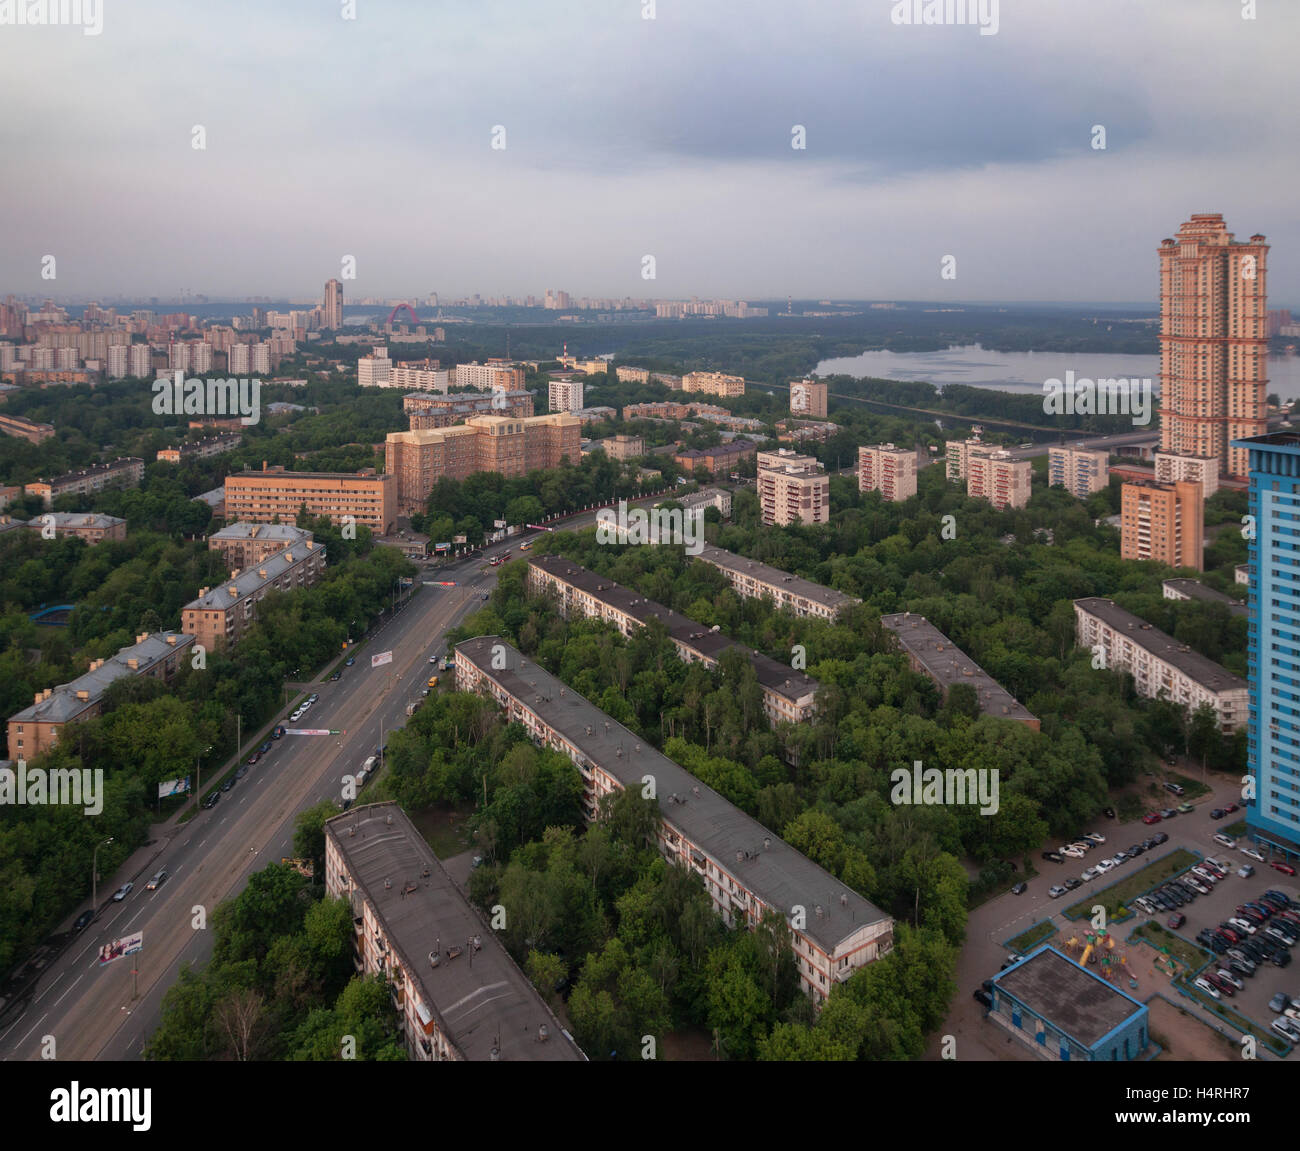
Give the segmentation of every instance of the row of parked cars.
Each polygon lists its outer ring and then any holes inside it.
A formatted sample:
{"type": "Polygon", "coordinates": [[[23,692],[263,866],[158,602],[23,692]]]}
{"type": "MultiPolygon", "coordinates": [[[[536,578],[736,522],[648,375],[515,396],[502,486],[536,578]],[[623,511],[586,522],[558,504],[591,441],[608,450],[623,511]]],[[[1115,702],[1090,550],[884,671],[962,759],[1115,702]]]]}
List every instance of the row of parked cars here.
{"type": "Polygon", "coordinates": [[[289,719],[291,722],[295,722],[302,718],[319,697],[316,693],[312,693],[290,714],[289,719]]]}
{"type": "Polygon", "coordinates": [[[1177,910],[1191,902],[1199,895],[1209,894],[1215,885],[1227,877],[1228,867],[1216,860],[1208,859],[1143,896],[1138,897],[1133,901],[1135,906],[1152,915],[1165,911],[1174,912],[1169,922],[1170,927],[1175,929],[1181,927],[1186,918],[1177,910]]]}
{"type": "MultiPolygon", "coordinates": [[[[1067,879],[1061,884],[1052,886],[1049,890],[1049,897],[1057,898],[1093,879],[1103,875],[1126,862],[1168,841],[1168,835],[1162,832],[1138,844],[1134,844],[1110,857],[1101,859],[1094,865],[1086,869],[1078,879],[1067,879]]],[[[1048,851],[1043,852],[1043,858],[1053,862],[1063,863],[1065,858],[1081,858],[1105,843],[1105,837],[1096,833],[1090,833],[1054,852],[1048,851]]]]}
{"type": "Polygon", "coordinates": [[[1290,1043],[1300,1045],[1300,998],[1294,998],[1283,992],[1277,992],[1269,1002],[1269,1008],[1280,1016],[1271,1023],[1273,1030],[1284,1037],[1290,1043]]]}

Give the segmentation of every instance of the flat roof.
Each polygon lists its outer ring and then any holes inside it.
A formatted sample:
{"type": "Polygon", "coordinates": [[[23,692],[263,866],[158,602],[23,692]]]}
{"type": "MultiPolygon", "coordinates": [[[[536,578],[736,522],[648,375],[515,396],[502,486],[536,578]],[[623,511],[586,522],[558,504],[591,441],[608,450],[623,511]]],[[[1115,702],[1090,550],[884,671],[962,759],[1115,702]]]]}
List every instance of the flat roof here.
{"type": "Polygon", "coordinates": [[[993,977],[994,984],[1033,1012],[1090,1050],[1103,1038],[1146,1009],[1142,1004],[1049,946],[1044,946],[1019,963],[993,977]]]}
{"type": "Polygon", "coordinates": [[[268,556],[252,567],[247,568],[215,585],[202,595],[184,605],[183,610],[223,610],[278,578],[311,555],[319,554],[323,557],[325,553],[324,545],[308,546],[312,541],[304,541],[301,547],[289,546],[268,556]],[[232,596],[229,590],[233,586],[237,593],[232,596]]]}
{"type": "Polygon", "coordinates": [[[97,474],[129,469],[138,464],[143,468],[144,461],[140,458],[134,457],[119,457],[112,461],[91,465],[85,468],[72,471],[58,476],[51,480],[37,480],[36,483],[47,483],[53,486],[62,484],[97,474]]]}
{"type": "Polygon", "coordinates": [[[1020,721],[1037,719],[1023,705],[941,631],[920,614],[905,612],[881,616],[881,623],[897,636],[904,650],[918,661],[935,682],[946,688],[958,683],[967,683],[975,689],[982,714],[1020,721]]]}
{"type": "Polygon", "coordinates": [[[654,776],[658,807],[665,818],[767,904],[787,915],[796,904],[807,908],[805,934],[828,952],[857,931],[890,917],[666,756],[498,636],[483,636],[461,642],[455,647],[485,675],[559,733],[589,761],[628,787],[643,788],[643,776],[654,776]],[[493,669],[493,648],[504,649],[506,668],[493,669]]]}
{"type": "Polygon", "coordinates": [[[1180,593],[1186,597],[1206,601],[1226,604],[1232,614],[1243,616],[1249,614],[1245,604],[1193,578],[1176,578],[1163,580],[1163,587],[1180,593]]]}
{"type": "MultiPolygon", "coordinates": [[[[209,536],[209,540],[232,541],[246,541],[250,540],[267,541],[283,541],[286,545],[303,540],[313,539],[313,532],[307,529],[301,529],[289,524],[270,524],[252,523],[240,521],[227,526],[209,536]]],[[[225,489],[215,489],[219,493],[223,493],[225,489]]]]}
{"type": "Polygon", "coordinates": [[[81,527],[107,529],[119,524],[125,524],[127,520],[100,513],[45,512],[29,521],[28,526],[38,529],[46,525],[47,519],[52,519],[56,528],[81,527]]]}
{"type": "Polygon", "coordinates": [[[763,563],[711,545],[706,545],[701,553],[695,557],[726,571],[731,571],[748,576],[762,582],[777,586],[836,611],[861,601],[856,598],[763,563]]]}
{"type": "Polygon", "coordinates": [[[1075,606],[1094,616],[1154,656],[1168,663],[1205,689],[1215,693],[1247,689],[1247,682],[1229,672],[1222,666],[1179,642],[1153,625],[1107,599],[1099,597],[1088,597],[1073,601],[1075,606]]]}
{"type": "Polygon", "coordinates": [[[503,1061],[585,1061],[585,1055],[562,1033],[560,1024],[493,932],[486,927],[399,805],[392,802],[360,806],[327,821],[323,826],[345,863],[350,878],[373,908],[408,977],[418,983],[421,1000],[436,1011],[441,1030],[467,1060],[490,1061],[494,1047],[503,1061]],[[440,965],[434,969],[428,955],[440,952],[440,965]],[[543,1024],[550,1034],[544,1043],[537,1037],[543,1024]],[[463,948],[456,958],[447,958],[449,948],[463,948]]]}
{"type": "Polygon", "coordinates": [[[647,598],[641,593],[618,584],[613,580],[586,569],[573,561],[559,555],[542,555],[529,558],[529,564],[578,588],[607,606],[633,618],[643,625],[653,618],[662,622],[671,637],[700,656],[715,662],[728,650],[737,649],[749,660],[762,687],[795,702],[820,688],[820,683],[803,672],[798,671],[647,598]]]}
{"type": "Polygon", "coordinates": [[[110,684],[123,677],[143,674],[167,656],[183,649],[195,641],[196,636],[175,632],[162,632],[152,634],[136,644],[121,649],[94,670],[87,672],[68,683],[55,686],[49,698],[33,704],[9,717],[10,722],[66,723],[75,718],[99,700],[110,684]],[[137,659],[139,666],[134,669],[127,664],[130,659],[137,659]],[[78,692],[88,692],[88,699],[77,699],[78,692]],[[175,636],[175,642],[168,644],[168,637],[175,636]]]}
{"type": "Polygon", "coordinates": [[[227,475],[226,483],[243,478],[282,479],[320,479],[351,483],[360,482],[381,482],[393,478],[390,473],[379,473],[364,475],[353,472],[304,472],[269,468],[265,470],[249,469],[227,475]]]}

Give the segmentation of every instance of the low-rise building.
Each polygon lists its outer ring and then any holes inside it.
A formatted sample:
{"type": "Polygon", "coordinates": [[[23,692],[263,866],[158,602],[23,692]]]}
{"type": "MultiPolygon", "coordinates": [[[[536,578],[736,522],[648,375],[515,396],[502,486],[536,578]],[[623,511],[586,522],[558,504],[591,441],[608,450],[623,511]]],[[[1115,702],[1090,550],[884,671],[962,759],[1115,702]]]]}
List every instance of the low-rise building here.
{"type": "Polygon", "coordinates": [[[793,612],[796,616],[835,620],[846,609],[861,602],[857,598],[823,586],[796,575],[711,545],[706,545],[696,558],[716,568],[726,576],[735,592],[743,598],[770,599],[776,607],[793,612]]]}
{"type": "Polygon", "coordinates": [[[621,461],[638,458],[645,454],[645,447],[643,438],[639,436],[619,434],[595,442],[592,446],[603,450],[612,459],[621,461]]]}
{"type": "Polygon", "coordinates": [[[677,452],[674,457],[674,463],[689,473],[693,473],[695,469],[702,468],[710,475],[730,472],[743,460],[756,458],[757,446],[753,441],[738,439],[730,443],[704,449],[684,449],[677,452]]]}
{"type": "Polygon", "coordinates": [[[1199,580],[1187,578],[1175,578],[1162,581],[1163,598],[1174,600],[1198,600],[1204,602],[1220,603],[1226,606],[1230,614],[1242,617],[1248,616],[1248,609],[1246,604],[1203,584],[1199,580]]]}
{"type": "Polygon", "coordinates": [[[301,529],[291,524],[273,524],[236,522],[208,536],[209,550],[220,552],[226,567],[234,570],[252,567],[287,547],[299,547],[314,539],[314,533],[307,529],[301,529]]]}
{"type": "Polygon", "coordinates": [[[46,512],[28,522],[29,529],[39,532],[46,538],[78,538],[91,545],[107,540],[121,541],[126,539],[126,519],[102,514],[87,513],[46,512]]]}
{"type": "Polygon", "coordinates": [[[398,804],[385,802],[357,807],[325,822],[325,890],[331,898],[347,900],[353,914],[353,966],[361,976],[377,976],[386,982],[410,1058],[417,1061],[585,1061],[585,1056],[499,941],[498,934],[484,923],[398,804]]]}
{"type": "Polygon", "coordinates": [[[34,704],[10,716],[7,727],[8,749],[10,759],[29,761],[58,742],[64,728],[68,723],[87,720],[101,714],[104,693],[111,683],[126,676],[147,676],[170,682],[178,669],[186,651],[195,641],[194,635],[169,632],[137,635],[135,644],[120,649],[112,658],[92,660],[87,672],[68,683],[36,692],[34,704]]]}
{"type": "Polygon", "coordinates": [[[517,418],[530,418],[534,416],[534,395],[527,391],[498,391],[489,395],[474,393],[458,393],[444,396],[420,393],[409,394],[403,397],[403,406],[408,415],[409,430],[416,431],[435,429],[457,425],[476,415],[493,415],[517,418]]]}
{"type": "Polygon", "coordinates": [[[25,439],[29,442],[38,444],[55,435],[56,431],[53,425],[45,423],[37,423],[18,416],[13,416],[0,414],[0,433],[25,439]]]}
{"type": "Polygon", "coordinates": [[[1158,451],[1154,455],[1154,477],[1158,482],[1171,484],[1182,482],[1194,483],[1201,487],[1203,498],[1207,500],[1219,490],[1221,461],[1218,457],[1210,458],[1179,453],[1158,451]]]}
{"type": "Polygon", "coordinates": [[[687,393],[703,393],[724,396],[739,396],[745,393],[745,381],[743,377],[730,375],[719,372],[695,371],[684,375],[681,380],[681,389],[687,393]]]}
{"type": "Polygon", "coordinates": [[[199,440],[161,449],[156,454],[156,461],[178,464],[187,459],[210,458],[233,450],[242,444],[242,436],[235,434],[207,437],[199,440]]]}
{"type": "Polygon", "coordinates": [[[182,626],[208,651],[231,648],[256,621],[257,604],[273,591],[290,591],[315,584],[325,568],[325,548],[309,538],[298,545],[283,548],[264,558],[254,567],[236,571],[218,587],[200,589],[199,596],[182,608],[182,626]]]}
{"type": "Polygon", "coordinates": [[[820,684],[805,673],[788,667],[609,579],[556,554],[530,558],[527,587],[533,595],[554,593],[560,614],[565,618],[575,615],[611,622],[626,638],[654,618],[664,625],[680,657],[687,663],[700,662],[711,669],[717,665],[725,652],[733,649],[742,653],[754,670],[763,697],[764,711],[770,723],[803,723],[813,718],[820,684]]]}
{"type": "Polygon", "coordinates": [[[753,928],[772,910],[790,925],[791,941],[803,991],[822,1003],[836,983],[845,982],[858,968],[887,954],[893,947],[893,919],[788,844],[499,637],[485,635],[455,645],[456,687],[490,695],[504,710],[509,721],[520,723],[536,742],[566,754],[582,773],[588,817],[594,817],[602,798],[626,787],[644,788],[647,777],[654,780],[660,820],[656,843],[667,859],[701,877],[719,915],[729,926],[753,928]],[[796,906],[805,913],[791,921],[796,906]]]}
{"type": "Polygon", "coordinates": [[[1193,713],[1202,703],[1212,706],[1223,734],[1230,734],[1248,721],[1248,685],[1244,680],[1111,601],[1097,596],[1074,600],[1077,644],[1103,656],[1105,669],[1132,675],[1138,694],[1148,698],[1166,698],[1193,713]]]}
{"type": "Polygon", "coordinates": [[[133,457],[120,457],[110,462],[94,465],[57,476],[50,480],[39,480],[25,486],[26,494],[40,496],[48,509],[58,497],[69,495],[76,496],[92,495],[104,490],[117,487],[133,487],[139,484],[143,478],[144,460],[133,457]]]}
{"type": "Polygon", "coordinates": [[[964,682],[975,691],[981,714],[1019,722],[1035,731],[1040,730],[1040,721],[941,631],[920,614],[904,612],[881,616],[881,624],[895,635],[913,670],[926,675],[936,684],[945,698],[953,685],[964,682]]]}

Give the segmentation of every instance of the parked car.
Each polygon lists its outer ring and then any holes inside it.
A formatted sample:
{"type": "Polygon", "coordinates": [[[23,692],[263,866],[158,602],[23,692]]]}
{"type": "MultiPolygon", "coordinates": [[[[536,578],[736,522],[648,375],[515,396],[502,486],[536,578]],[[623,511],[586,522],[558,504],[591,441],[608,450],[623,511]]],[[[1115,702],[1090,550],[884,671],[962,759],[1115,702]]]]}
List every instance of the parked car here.
{"type": "Polygon", "coordinates": [[[1153,837],[1154,845],[1160,845],[1166,843],[1169,838],[1168,834],[1163,832],[1158,832],[1153,837]]]}
{"type": "Polygon", "coordinates": [[[1062,885],[1053,885],[1048,892],[1050,898],[1059,898],[1067,893],[1067,888],[1062,885]]]}
{"type": "Polygon", "coordinates": [[[992,998],[988,992],[981,988],[974,990],[973,998],[987,1009],[992,1008],[992,998]]]}
{"type": "Polygon", "coordinates": [[[354,657],[348,657],[345,662],[345,667],[350,667],[354,665],[356,661],[354,657]]]}
{"type": "Polygon", "coordinates": [[[1249,847],[1243,847],[1241,850],[1243,854],[1259,862],[1265,862],[1264,856],[1256,849],[1249,847]]]}
{"type": "Polygon", "coordinates": [[[226,779],[221,786],[221,792],[229,792],[235,784],[235,777],[231,776],[226,779]]]}
{"type": "Polygon", "coordinates": [[[1293,1022],[1284,1018],[1276,1018],[1269,1026],[1291,1044],[1300,1044],[1300,1031],[1293,1022]]]}
{"type": "Polygon", "coordinates": [[[1245,978],[1251,977],[1254,973],[1255,968],[1251,965],[1250,967],[1238,960],[1233,959],[1228,961],[1228,969],[1234,974],[1240,977],[1245,978]]]}
{"type": "Polygon", "coordinates": [[[1027,889],[1027,883],[1021,882],[1014,885],[1011,889],[1011,893],[1015,895],[1022,895],[1027,889]]]}
{"type": "Polygon", "coordinates": [[[1227,814],[1223,808],[1212,808],[1209,813],[1211,819],[1215,820],[1222,819],[1227,814]]]}
{"type": "Polygon", "coordinates": [[[1023,956],[1017,953],[1012,953],[1008,958],[1004,960],[1001,966],[1001,971],[1019,962],[1023,959],[1023,956]]]}
{"type": "Polygon", "coordinates": [[[1200,977],[1195,980],[1194,986],[1210,996],[1216,1000],[1221,998],[1220,991],[1204,977],[1200,977]]]}
{"type": "Polygon", "coordinates": [[[1272,861],[1269,866],[1289,876],[1296,876],[1296,870],[1292,865],[1276,861],[1272,861]]]}
{"type": "Polygon", "coordinates": [[[1185,789],[1180,785],[1174,782],[1166,781],[1163,785],[1165,790],[1177,796],[1181,796],[1185,793],[1185,789]]]}
{"type": "Polygon", "coordinates": [[[1235,839],[1223,833],[1216,833],[1213,837],[1214,842],[1230,849],[1237,847],[1235,839]]]}
{"type": "Polygon", "coordinates": [[[1191,803],[1185,802],[1177,806],[1177,811],[1181,813],[1189,813],[1194,811],[1194,807],[1191,803]]]}
{"type": "Polygon", "coordinates": [[[1102,835],[1095,833],[1089,833],[1080,838],[1090,841],[1095,844],[1103,844],[1106,842],[1106,838],[1102,835]]]}
{"type": "Polygon", "coordinates": [[[1086,852],[1092,851],[1097,845],[1086,839],[1079,839],[1069,844],[1070,847],[1086,852]]]}
{"type": "Polygon", "coordinates": [[[1240,809],[1238,804],[1231,802],[1225,805],[1224,810],[1226,814],[1234,813],[1240,809]]]}
{"type": "Polygon", "coordinates": [[[1127,854],[1130,858],[1135,858],[1144,853],[1147,849],[1144,844],[1136,844],[1126,848],[1127,854]]]}
{"type": "Polygon", "coordinates": [[[1258,929],[1255,924],[1251,923],[1248,919],[1240,916],[1234,916],[1227,920],[1228,924],[1239,931],[1243,932],[1247,935],[1254,935],[1258,929]]]}
{"type": "Polygon", "coordinates": [[[1045,860],[1060,864],[1064,862],[1064,858],[1058,852],[1052,851],[1043,851],[1041,857],[1045,860]]]}
{"type": "Polygon", "coordinates": [[[213,790],[202,805],[204,809],[210,809],[216,806],[220,799],[221,794],[221,790],[213,790]]]}
{"type": "Polygon", "coordinates": [[[1177,816],[1177,809],[1161,809],[1160,814],[1163,820],[1169,820],[1177,816]]]}
{"type": "Polygon", "coordinates": [[[1268,1005],[1270,1009],[1276,1013],[1282,1013],[1287,1007],[1291,1006],[1289,998],[1284,992],[1277,992],[1270,1000],[1268,1005]]]}
{"type": "Polygon", "coordinates": [[[341,677],[341,672],[336,671],[327,678],[331,681],[338,681],[341,677]]]}
{"type": "Polygon", "coordinates": [[[112,898],[114,902],[119,902],[123,901],[133,888],[133,882],[127,882],[122,885],[114,894],[112,898]]]}
{"type": "Polygon", "coordinates": [[[272,750],[273,746],[272,741],[268,740],[259,745],[258,752],[264,755],[272,750]]]}
{"type": "Polygon", "coordinates": [[[261,754],[259,751],[255,751],[247,758],[246,765],[248,766],[257,765],[255,764],[261,760],[261,754]]]}
{"type": "Polygon", "coordinates": [[[319,697],[317,693],[313,693],[308,696],[307,703],[309,704],[313,704],[317,701],[319,697]]]}
{"type": "Polygon", "coordinates": [[[159,869],[150,879],[146,885],[146,890],[156,890],[164,883],[168,875],[167,869],[159,869]]]}
{"type": "Polygon", "coordinates": [[[1154,914],[1157,906],[1148,898],[1143,895],[1132,900],[1134,904],[1147,914],[1154,914]]]}
{"type": "Polygon", "coordinates": [[[249,769],[247,764],[240,766],[236,771],[234,777],[236,780],[243,779],[246,775],[249,769]]]}
{"type": "Polygon", "coordinates": [[[1063,886],[1068,890],[1074,890],[1082,885],[1082,881],[1074,876],[1063,880],[1063,886]]]}
{"type": "Polygon", "coordinates": [[[273,731],[271,736],[272,740],[278,740],[283,737],[285,733],[285,729],[283,725],[277,725],[273,731]]]}
{"type": "Polygon", "coordinates": [[[1253,866],[1248,864],[1245,864],[1240,867],[1237,872],[1238,877],[1249,878],[1254,876],[1255,870],[1253,866]]]}
{"type": "Polygon", "coordinates": [[[1113,860],[1109,859],[1101,859],[1093,870],[1099,873],[1104,873],[1114,868],[1115,864],[1113,860]]]}
{"type": "Polygon", "coordinates": [[[1143,823],[1150,825],[1161,821],[1161,815],[1155,812],[1151,812],[1141,818],[1143,823]]]}
{"type": "Polygon", "coordinates": [[[1116,814],[1114,808],[1108,806],[1103,809],[1103,815],[1108,818],[1115,818],[1116,814]]]}
{"type": "Polygon", "coordinates": [[[1098,867],[1088,867],[1081,875],[1082,882],[1088,882],[1096,878],[1104,872],[1098,867]]]}
{"type": "Polygon", "coordinates": [[[1181,912],[1176,912],[1169,917],[1167,924],[1170,929],[1180,929],[1186,922],[1186,915],[1181,912]]]}
{"type": "Polygon", "coordinates": [[[1086,853],[1083,850],[1069,846],[1060,848],[1058,853],[1067,858],[1084,858],[1086,853]]]}

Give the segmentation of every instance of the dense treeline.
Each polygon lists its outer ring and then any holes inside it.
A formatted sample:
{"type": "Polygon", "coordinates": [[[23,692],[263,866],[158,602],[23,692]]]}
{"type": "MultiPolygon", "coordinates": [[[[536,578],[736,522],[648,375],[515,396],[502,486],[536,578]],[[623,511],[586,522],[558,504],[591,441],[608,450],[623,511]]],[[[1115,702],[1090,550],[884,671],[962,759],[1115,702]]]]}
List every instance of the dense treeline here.
{"type": "Polygon", "coordinates": [[[322,898],[323,890],[286,865],[274,864],[253,874],[238,897],[221,903],[213,913],[214,952],[211,961],[199,971],[187,962],[164,997],[161,1023],[146,1043],[146,1060],[210,1061],[329,1060],[401,1061],[406,1058],[386,983],[377,977],[360,978],[353,975],[353,915],[347,901],[322,898]]]}

